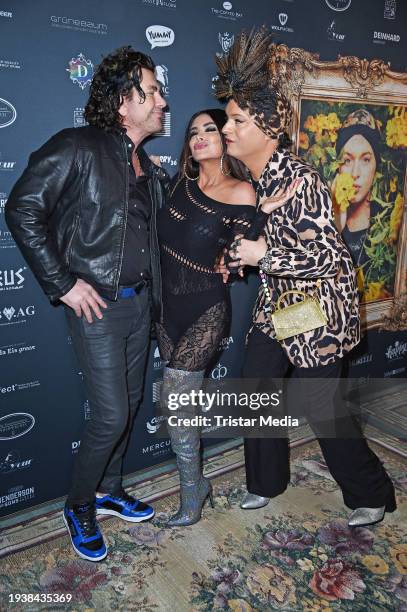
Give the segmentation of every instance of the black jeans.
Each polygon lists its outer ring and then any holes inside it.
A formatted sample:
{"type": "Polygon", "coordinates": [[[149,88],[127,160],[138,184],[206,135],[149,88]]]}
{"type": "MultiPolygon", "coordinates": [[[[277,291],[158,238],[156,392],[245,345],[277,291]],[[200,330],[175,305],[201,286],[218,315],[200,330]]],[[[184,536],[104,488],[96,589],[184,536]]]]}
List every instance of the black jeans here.
{"type": "Polygon", "coordinates": [[[122,484],[122,462],[127,446],[135,414],[141,400],[149,345],[150,325],[150,311],[148,289],[145,288],[133,298],[119,298],[117,302],[105,300],[108,309],[101,309],[104,319],[98,320],[94,315],[92,324],[88,323],[84,317],[78,319],[72,309],[64,307],[75,349],[84,377],[86,391],[90,406],[91,418],[87,423],[82,437],[79,452],[75,459],[71,488],[67,500],[67,506],[92,502],[96,491],[111,493],[120,491],[122,484]]]}
{"type": "MultiPolygon", "coordinates": [[[[332,364],[325,366],[310,368],[294,368],[292,375],[302,379],[316,378],[316,385],[309,384],[309,380],[305,381],[304,390],[309,396],[304,403],[310,407],[307,417],[310,425],[316,434],[327,466],[342,491],[344,502],[349,508],[386,506],[387,511],[394,511],[396,507],[394,488],[391,481],[378,458],[369,447],[362,434],[348,437],[335,437],[323,438],[318,435],[318,430],[324,426],[323,419],[329,424],[335,417],[334,398],[341,373],[341,359],[332,364]]],[[[245,438],[245,452],[247,487],[249,492],[266,497],[274,497],[285,491],[290,480],[289,457],[289,443],[286,437],[278,438],[245,438]]],[[[270,338],[256,327],[249,337],[243,368],[243,378],[283,378],[289,368],[289,361],[279,342],[270,338]]],[[[347,426],[339,425],[341,431],[355,430],[356,424],[349,421],[347,426]]]]}

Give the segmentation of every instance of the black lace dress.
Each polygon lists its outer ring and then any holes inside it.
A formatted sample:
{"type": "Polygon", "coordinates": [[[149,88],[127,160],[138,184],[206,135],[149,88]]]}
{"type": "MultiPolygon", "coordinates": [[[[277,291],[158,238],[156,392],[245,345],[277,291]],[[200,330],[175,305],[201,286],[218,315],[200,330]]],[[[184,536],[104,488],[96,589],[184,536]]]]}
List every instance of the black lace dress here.
{"type": "Polygon", "coordinates": [[[158,213],[158,227],[161,255],[163,294],[163,320],[157,327],[158,343],[162,359],[168,362],[168,367],[191,371],[205,370],[214,355],[230,324],[230,304],[228,288],[223,282],[222,275],[214,271],[215,264],[224,247],[230,244],[236,234],[245,234],[255,214],[255,206],[223,204],[208,197],[199,188],[196,181],[184,179],[176,187],[167,206],[158,213]]]}

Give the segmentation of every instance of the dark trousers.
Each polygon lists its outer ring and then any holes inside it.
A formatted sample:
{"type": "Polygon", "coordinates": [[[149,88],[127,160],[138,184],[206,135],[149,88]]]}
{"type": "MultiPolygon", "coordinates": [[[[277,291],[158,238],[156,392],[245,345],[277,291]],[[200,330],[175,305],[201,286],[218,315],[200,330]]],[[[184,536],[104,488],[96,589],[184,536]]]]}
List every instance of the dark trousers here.
{"type": "Polygon", "coordinates": [[[79,451],[74,463],[72,483],[67,502],[68,506],[90,502],[94,499],[96,491],[111,493],[120,491],[122,484],[122,462],[127,446],[135,414],[141,400],[149,345],[150,325],[150,311],[147,288],[132,298],[121,298],[116,302],[106,300],[107,309],[101,309],[104,319],[98,320],[95,316],[93,323],[89,324],[84,317],[79,319],[71,309],[66,306],[65,310],[74,346],[84,377],[86,391],[90,406],[91,417],[84,430],[79,451]]]}
{"type": "MultiPolygon", "coordinates": [[[[307,419],[317,436],[326,464],[342,491],[344,502],[349,508],[386,506],[387,511],[395,511],[396,505],[393,485],[379,459],[369,447],[361,432],[355,436],[356,423],[349,417],[345,428],[343,419],[338,431],[352,431],[349,437],[320,437],[321,423],[330,423],[335,417],[334,396],[338,386],[342,364],[340,359],[332,364],[311,368],[294,368],[292,376],[305,379],[303,405],[309,406],[306,412],[307,419]],[[315,378],[315,386],[309,379],[315,378]]],[[[245,438],[245,452],[247,487],[249,492],[266,497],[274,497],[285,491],[290,480],[289,457],[289,444],[286,436],[277,438],[245,438]]],[[[249,337],[243,368],[243,377],[252,379],[263,378],[283,378],[289,368],[289,361],[279,342],[270,338],[256,327],[249,337]]]]}

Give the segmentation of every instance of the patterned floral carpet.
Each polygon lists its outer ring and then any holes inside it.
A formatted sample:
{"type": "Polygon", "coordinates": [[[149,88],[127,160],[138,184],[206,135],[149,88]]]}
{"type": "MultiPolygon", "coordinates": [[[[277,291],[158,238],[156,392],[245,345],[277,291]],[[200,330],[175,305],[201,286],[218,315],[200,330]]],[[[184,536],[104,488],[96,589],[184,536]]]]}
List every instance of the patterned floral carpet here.
{"type": "Polygon", "coordinates": [[[156,502],[156,517],[148,524],[127,524],[115,518],[103,519],[102,527],[109,549],[109,559],[98,565],[76,558],[66,535],[9,556],[0,562],[0,610],[22,610],[30,612],[46,610],[97,611],[114,610],[154,612],[171,612],[226,610],[243,612],[273,610],[323,611],[338,610],[407,612],[407,553],[406,530],[407,500],[405,459],[387,450],[374,446],[395,482],[399,506],[395,513],[386,515],[385,521],[375,526],[350,530],[346,522],[348,511],[343,505],[340,493],[321,458],[316,442],[292,450],[292,481],[288,491],[261,510],[244,511],[239,508],[239,501],[244,491],[244,472],[241,468],[213,479],[217,507],[204,509],[202,520],[193,527],[166,529],[165,520],[177,507],[177,494],[156,502]],[[73,594],[71,603],[9,603],[9,593],[31,593],[39,599],[48,594],[73,594]]]}

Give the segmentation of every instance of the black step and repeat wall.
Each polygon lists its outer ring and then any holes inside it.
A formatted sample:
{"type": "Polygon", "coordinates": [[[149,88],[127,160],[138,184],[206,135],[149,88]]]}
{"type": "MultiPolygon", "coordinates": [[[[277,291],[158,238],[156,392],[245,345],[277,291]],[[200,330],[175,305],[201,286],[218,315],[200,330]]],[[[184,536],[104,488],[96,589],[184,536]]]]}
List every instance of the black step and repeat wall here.
{"type": "MultiPolygon", "coordinates": [[[[61,128],[84,125],[83,112],[95,67],[103,56],[120,46],[130,44],[153,57],[169,105],[162,134],[148,143],[148,152],[160,156],[163,166],[173,175],[177,170],[177,160],[184,127],[190,115],[198,109],[217,105],[212,88],[215,72],[214,55],[227,51],[236,33],[245,28],[265,23],[273,29],[276,41],[320,53],[321,59],[334,59],[339,55],[354,55],[370,59],[377,57],[390,61],[394,70],[405,71],[407,52],[407,2],[400,0],[234,0],[93,0],[65,2],[61,0],[0,0],[0,481],[0,517],[61,496],[67,492],[73,458],[79,447],[81,431],[90,414],[82,383],[82,377],[74,355],[61,308],[50,307],[4,224],[4,208],[12,186],[24,168],[30,153],[61,128]]],[[[158,352],[153,342],[150,354],[144,401],[138,415],[126,461],[126,473],[150,467],[171,457],[169,442],[153,436],[160,424],[155,421],[153,408],[162,368],[158,352]]],[[[350,362],[355,376],[404,376],[407,341],[405,334],[370,332],[350,362]]],[[[234,315],[231,333],[223,339],[217,360],[210,375],[216,378],[239,375],[244,335],[248,325],[257,281],[253,276],[248,282],[236,282],[232,288],[234,315]]]]}

